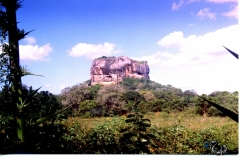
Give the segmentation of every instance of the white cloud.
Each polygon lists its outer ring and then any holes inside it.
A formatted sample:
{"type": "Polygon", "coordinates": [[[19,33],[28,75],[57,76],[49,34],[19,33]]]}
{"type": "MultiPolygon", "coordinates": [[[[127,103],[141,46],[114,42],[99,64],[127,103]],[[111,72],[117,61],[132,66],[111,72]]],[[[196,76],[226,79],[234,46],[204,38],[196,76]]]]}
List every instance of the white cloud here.
{"type": "Polygon", "coordinates": [[[174,2],[172,5],[172,10],[177,10],[184,5],[187,5],[194,2],[198,1],[200,0],[180,0],[179,3],[174,2]]]}
{"type": "Polygon", "coordinates": [[[176,31],[172,33],[171,33],[168,35],[164,37],[164,38],[157,42],[157,44],[162,45],[160,46],[168,47],[172,46],[181,47],[183,39],[183,33],[178,31],[178,32],[176,31]]]}
{"type": "Polygon", "coordinates": [[[48,57],[50,53],[51,52],[53,51],[49,43],[43,46],[39,47],[38,45],[21,45],[19,46],[20,52],[20,59],[23,60],[46,60],[44,61],[51,59],[48,57]]]}
{"type": "Polygon", "coordinates": [[[200,10],[197,15],[198,17],[199,15],[202,19],[207,18],[212,19],[210,20],[215,20],[216,18],[216,13],[210,12],[210,9],[209,8],[205,8],[201,10],[200,10]]]}
{"type": "Polygon", "coordinates": [[[172,6],[172,10],[178,10],[183,4],[184,6],[184,0],[180,0],[178,4],[175,2],[174,2],[172,6]]]}
{"type": "Polygon", "coordinates": [[[240,36],[238,36],[240,30],[238,25],[234,25],[229,27],[223,28],[200,36],[192,35],[185,38],[183,32],[174,32],[164,37],[157,43],[161,46],[167,48],[175,47],[178,50],[177,53],[165,52],[157,52],[157,53],[139,58],[133,58],[139,60],[147,60],[151,70],[150,75],[151,80],[159,82],[162,84],[170,84],[176,87],[181,88],[185,90],[190,89],[194,89],[200,94],[204,93],[209,94],[214,91],[218,90],[219,91],[226,90],[231,92],[239,90],[238,86],[239,78],[238,74],[239,68],[239,61],[235,58],[226,50],[222,46],[222,44],[238,54],[240,52],[239,45],[240,36]]]}
{"type": "MultiPolygon", "coordinates": [[[[185,38],[182,32],[175,32],[171,33],[163,38],[159,41],[156,43],[161,46],[166,48],[179,46],[178,47],[179,53],[174,57],[178,56],[182,61],[182,59],[190,56],[192,61],[193,59],[195,64],[196,62],[196,56],[203,55],[210,56],[214,57],[211,59],[215,59],[220,55],[224,55],[225,53],[225,49],[223,49],[222,45],[223,45],[238,52],[239,50],[237,44],[238,46],[238,33],[240,33],[238,25],[235,25],[228,27],[217,30],[218,31],[208,33],[201,36],[191,35],[185,38]]],[[[203,59],[204,62],[207,59],[203,59]]],[[[199,58],[198,62],[201,61],[199,58]]]]}
{"type": "Polygon", "coordinates": [[[62,91],[65,87],[66,89],[66,85],[61,85],[60,88],[62,91]]]}
{"type": "Polygon", "coordinates": [[[45,87],[51,87],[51,84],[46,84],[45,87]]]}
{"type": "Polygon", "coordinates": [[[234,2],[238,2],[238,0],[207,0],[207,2],[220,3],[234,2]]]}
{"type": "Polygon", "coordinates": [[[223,16],[232,17],[238,19],[238,5],[237,5],[235,6],[234,6],[232,10],[228,12],[222,13],[223,16]]]}
{"type": "Polygon", "coordinates": [[[217,3],[219,4],[224,3],[228,3],[232,4],[233,9],[227,12],[222,13],[222,15],[227,17],[234,18],[238,19],[238,0],[207,0],[207,2],[217,3]]]}
{"type": "Polygon", "coordinates": [[[106,42],[103,44],[99,44],[97,45],[84,43],[80,43],[76,45],[70,50],[69,55],[75,57],[84,56],[90,59],[94,59],[103,56],[107,56],[115,54],[119,52],[120,51],[113,49],[115,48],[115,44],[106,42]]]}
{"type": "Polygon", "coordinates": [[[192,27],[196,25],[191,23],[187,26],[190,27],[192,27]]]}
{"type": "MultiPolygon", "coordinates": [[[[49,43],[42,46],[34,45],[32,44],[36,43],[36,41],[34,37],[28,37],[24,39],[27,43],[27,45],[19,45],[20,60],[32,60],[36,61],[37,60],[48,61],[51,59],[47,56],[53,51],[52,48],[49,43]]],[[[0,49],[0,54],[2,53],[2,49],[0,49]]]]}
{"type": "Polygon", "coordinates": [[[24,38],[24,40],[25,42],[26,40],[27,44],[32,45],[30,44],[35,44],[36,43],[36,39],[33,37],[28,37],[24,38]]]}

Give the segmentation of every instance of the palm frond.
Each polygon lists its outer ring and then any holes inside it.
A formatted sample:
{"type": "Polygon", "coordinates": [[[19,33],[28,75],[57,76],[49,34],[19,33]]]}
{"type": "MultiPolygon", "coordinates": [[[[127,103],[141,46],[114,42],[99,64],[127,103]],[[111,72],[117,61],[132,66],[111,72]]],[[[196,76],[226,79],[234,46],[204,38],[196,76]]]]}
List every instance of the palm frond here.
{"type": "Polygon", "coordinates": [[[21,75],[22,77],[28,75],[40,76],[43,77],[42,75],[39,75],[31,73],[26,67],[27,66],[23,67],[25,66],[20,66],[21,70],[21,75]]]}
{"type": "Polygon", "coordinates": [[[61,113],[63,112],[71,106],[72,105],[70,105],[66,107],[48,116],[41,118],[37,120],[36,121],[35,123],[31,125],[33,127],[39,124],[43,123],[52,118],[55,116],[56,116],[61,113]]]}
{"type": "Polygon", "coordinates": [[[197,95],[199,97],[203,99],[209,103],[209,104],[213,106],[226,115],[233,120],[238,123],[238,114],[234,113],[234,112],[223,107],[213,102],[208,100],[205,98],[201,96],[197,95]]]}
{"type": "Polygon", "coordinates": [[[17,34],[18,32],[18,40],[20,40],[24,38],[30,33],[33,31],[35,30],[33,30],[26,32],[22,29],[23,30],[18,29],[17,32],[18,30],[17,34]]]}
{"type": "Polygon", "coordinates": [[[239,58],[238,54],[232,51],[224,46],[223,46],[225,49],[229,51],[232,55],[238,59],[239,59],[239,58]]]}
{"type": "Polygon", "coordinates": [[[6,8],[6,9],[13,8],[14,8],[15,11],[20,8],[21,8],[22,5],[20,4],[24,1],[15,0],[15,2],[8,0],[0,0],[0,6],[6,8]]]}

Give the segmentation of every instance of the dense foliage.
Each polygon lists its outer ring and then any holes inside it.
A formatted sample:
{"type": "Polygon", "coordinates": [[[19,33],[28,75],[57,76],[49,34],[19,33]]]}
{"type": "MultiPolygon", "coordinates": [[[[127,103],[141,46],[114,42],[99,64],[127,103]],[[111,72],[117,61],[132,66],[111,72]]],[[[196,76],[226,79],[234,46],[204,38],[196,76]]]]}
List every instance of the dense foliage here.
{"type": "MultiPolygon", "coordinates": [[[[36,93],[32,99],[26,101],[27,105],[24,112],[26,119],[25,121],[28,128],[26,131],[28,135],[26,138],[30,141],[34,138],[34,142],[38,138],[37,134],[42,133],[46,134],[46,128],[50,128],[50,127],[54,128],[55,124],[53,123],[66,117],[62,113],[56,116],[51,118],[46,122],[41,124],[43,131],[45,127],[45,133],[38,128],[40,126],[36,126],[32,127],[36,120],[40,118],[45,117],[56,112],[58,110],[62,108],[62,105],[58,101],[54,95],[46,91],[42,91],[36,93]],[[31,138],[31,133],[33,135],[31,138]]],[[[6,87],[0,91],[0,142],[1,140],[0,149],[1,147],[0,153],[12,153],[18,148],[14,148],[19,141],[17,134],[13,131],[18,129],[14,118],[10,115],[16,112],[12,106],[11,99],[12,98],[7,95],[11,95],[11,91],[6,87]]],[[[23,96],[28,97],[30,92],[31,94],[33,89],[25,86],[23,88],[23,96]]],[[[47,133],[51,136],[55,135],[47,133]]]]}
{"type": "MultiPolygon", "coordinates": [[[[164,112],[168,113],[177,112],[181,112],[188,109],[195,108],[195,113],[204,116],[227,116],[225,115],[202,99],[196,96],[195,92],[189,90],[183,91],[170,85],[162,85],[150,80],[146,79],[140,79],[126,78],[119,85],[111,84],[113,85],[103,86],[98,85],[92,86],[87,86],[85,83],[64,89],[60,95],[63,105],[68,105],[72,104],[74,106],[73,108],[72,115],[83,116],[87,117],[102,116],[110,116],[122,115],[132,111],[133,105],[137,105],[139,110],[143,113],[150,112],[164,112]]],[[[235,112],[238,112],[238,92],[234,92],[232,93],[224,91],[220,92],[214,92],[209,95],[202,94],[204,97],[218,104],[235,112]]]]}

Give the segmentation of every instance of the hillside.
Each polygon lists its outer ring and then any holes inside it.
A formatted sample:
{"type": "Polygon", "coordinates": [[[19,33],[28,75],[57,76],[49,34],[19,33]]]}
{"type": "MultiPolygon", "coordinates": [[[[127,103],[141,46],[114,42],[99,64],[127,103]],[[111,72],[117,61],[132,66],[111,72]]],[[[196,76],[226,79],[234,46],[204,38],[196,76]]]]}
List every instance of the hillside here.
{"type": "MultiPolygon", "coordinates": [[[[65,88],[62,92],[60,96],[61,101],[63,105],[73,105],[72,112],[75,116],[95,117],[93,116],[109,116],[120,115],[125,114],[131,112],[136,109],[144,113],[149,112],[158,112],[175,113],[190,109],[195,108],[195,113],[205,116],[225,116],[225,115],[195,95],[193,91],[182,91],[181,89],[174,87],[170,85],[162,85],[148,79],[143,78],[139,79],[130,78],[126,78],[118,84],[114,84],[105,86],[100,85],[88,86],[90,80],[78,85],[76,85],[70,88],[65,88]]],[[[238,92],[231,93],[226,91],[219,92],[215,92],[208,95],[201,95],[212,101],[237,113],[238,109],[237,105],[238,103],[238,92]]]]}

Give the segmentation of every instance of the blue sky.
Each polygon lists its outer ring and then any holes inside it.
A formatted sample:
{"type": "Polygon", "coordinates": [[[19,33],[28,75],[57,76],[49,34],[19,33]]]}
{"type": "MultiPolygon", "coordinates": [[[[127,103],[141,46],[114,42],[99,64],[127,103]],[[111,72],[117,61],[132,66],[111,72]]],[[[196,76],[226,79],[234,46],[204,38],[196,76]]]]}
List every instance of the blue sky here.
{"type": "Polygon", "coordinates": [[[22,82],[27,85],[36,88],[42,86],[41,90],[46,90],[55,94],[59,94],[64,87],[72,86],[76,84],[90,79],[90,67],[94,58],[103,56],[126,56],[138,60],[147,60],[150,68],[150,79],[164,85],[170,84],[183,90],[194,89],[200,94],[204,93],[208,94],[214,91],[235,91],[239,89],[237,84],[239,79],[237,72],[239,67],[239,61],[229,54],[222,46],[223,45],[238,53],[239,51],[238,1],[236,0],[60,0],[23,0],[22,7],[17,12],[18,27],[27,31],[35,30],[24,39],[20,41],[20,51],[21,65],[26,66],[31,72],[42,75],[45,77],[28,76],[22,77],[22,82]]]}

